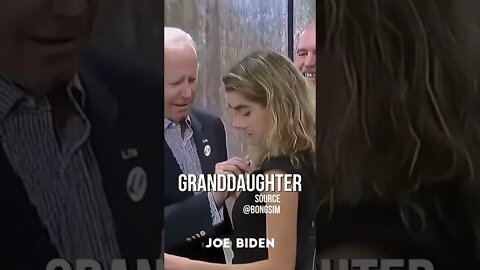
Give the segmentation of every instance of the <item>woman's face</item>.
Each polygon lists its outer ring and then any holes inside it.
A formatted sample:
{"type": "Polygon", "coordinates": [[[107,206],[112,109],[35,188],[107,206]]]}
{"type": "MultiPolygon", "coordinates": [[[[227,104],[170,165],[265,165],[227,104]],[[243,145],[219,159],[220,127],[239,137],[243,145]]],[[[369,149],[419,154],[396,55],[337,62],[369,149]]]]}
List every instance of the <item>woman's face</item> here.
{"type": "Polygon", "coordinates": [[[263,142],[267,133],[273,126],[273,117],[271,112],[266,107],[248,100],[242,95],[236,91],[226,93],[226,99],[228,107],[231,112],[231,118],[233,127],[239,131],[249,145],[255,145],[263,142]]]}

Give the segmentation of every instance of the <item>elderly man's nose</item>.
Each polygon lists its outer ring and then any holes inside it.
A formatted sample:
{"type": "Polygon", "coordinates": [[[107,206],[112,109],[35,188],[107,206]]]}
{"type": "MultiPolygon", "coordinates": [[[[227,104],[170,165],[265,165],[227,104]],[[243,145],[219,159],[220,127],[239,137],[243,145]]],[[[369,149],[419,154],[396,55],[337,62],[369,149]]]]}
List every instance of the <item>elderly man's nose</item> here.
{"type": "Polygon", "coordinates": [[[308,53],[308,54],[305,61],[305,65],[308,66],[315,66],[316,62],[316,54],[312,53],[308,53]]]}

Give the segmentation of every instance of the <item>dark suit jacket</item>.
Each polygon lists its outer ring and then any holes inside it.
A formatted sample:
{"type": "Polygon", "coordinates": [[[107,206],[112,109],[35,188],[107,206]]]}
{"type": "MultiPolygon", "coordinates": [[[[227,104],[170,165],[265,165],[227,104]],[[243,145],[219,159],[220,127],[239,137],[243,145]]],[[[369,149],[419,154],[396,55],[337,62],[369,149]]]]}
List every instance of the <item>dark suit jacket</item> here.
{"type": "MultiPolygon", "coordinates": [[[[163,184],[161,180],[161,142],[162,98],[161,83],[162,74],[150,74],[139,69],[128,68],[92,53],[85,55],[79,74],[87,95],[87,105],[86,112],[92,124],[90,142],[98,161],[103,178],[105,190],[115,223],[117,236],[123,259],[132,260],[130,264],[136,266],[136,259],[149,259],[153,261],[160,256],[162,245],[161,235],[163,227],[163,184]],[[134,203],[127,194],[127,178],[131,170],[137,166],[143,168],[147,175],[147,190],[142,200],[134,203]],[[128,148],[137,150],[138,157],[126,159],[121,153],[128,148]]],[[[20,180],[11,167],[3,151],[0,147],[0,269],[18,270],[35,269],[44,269],[49,261],[59,256],[37,214],[35,208],[30,202],[20,180]]]]}
{"type": "MultiPolygon", "coordinates": [[[[225,262],[223,250],[219,249],[210,249],[202,248],[202,243],[206,238],[213,237],[220,237],[227,234],[231,230],[226,207],[224,207],[224,213],[225,221],[221,224],[217,226],[212,226],[212,218],[209,201],[206,192],[195,196],[192,192],[180,192],[178,189],[178,177],[182,172],[172,152],[165,141],[164,149],[165,183],[165,252],[176,255],[211,262],[225,262]]],[[[217,163],[227,160],[227,154],[225,128],[222,122],[219,118],[197,110],[192,110],[190,116],[192,123],[193,135],[199,158],[200,158],[202,170],[204,174],[213,174],[217,163]],[[203,151],[208,144],[211,148],[211,153],[207,156],[203,151]]]]}

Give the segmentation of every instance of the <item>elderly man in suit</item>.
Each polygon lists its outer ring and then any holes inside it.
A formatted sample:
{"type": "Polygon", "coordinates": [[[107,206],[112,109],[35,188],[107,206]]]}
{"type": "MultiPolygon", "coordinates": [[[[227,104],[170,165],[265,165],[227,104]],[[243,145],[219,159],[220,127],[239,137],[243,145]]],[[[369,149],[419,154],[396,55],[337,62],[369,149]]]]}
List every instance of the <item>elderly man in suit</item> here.
{"type": "Polygon", "coordinates": [[[64,259],[74,266],[79,259],[95,260],[91,265],[92,269],[110,269],[114,259],[125,259],[132,270],[140,259],[148,259],[154,264],[162,250],[163,206],[163,187],[161,171],[158,165],[162,157],[161,130],[155,123],[160,122],[161,108],[161,74],[151,74],[141,69],[135,69],[94,53],[80,54],[92,30],[98,0],[46,0],[24,1],[5,0],[0,2],[0,151],[0,269],[45,269],[56,258],[64,259]]]}
{"type": "Polygon", "coordinates": [[[180,192],[178,186],[178,179],[180,174],[203,174],[226,173],[240,174],[249,170],[248,162],[238,158],[227,160],[227,153],[225,129],[224,125],[220,118],[192,108],[197,81],[198,67],[197,54],[194,43],[190,35],[182,30],[177,28],[165,27],[164,90],[164,127],[165,143],[164,147],[165,183],[165,252],[194,259],[213,262],[225,262],[225,258],[221,249],[211,249],[203,248],[204,242],[208,237],[220,237],[232,230],[224,202],[228,194],[219,192],[205,192],[198,194],[191,192],[180,192]]]}

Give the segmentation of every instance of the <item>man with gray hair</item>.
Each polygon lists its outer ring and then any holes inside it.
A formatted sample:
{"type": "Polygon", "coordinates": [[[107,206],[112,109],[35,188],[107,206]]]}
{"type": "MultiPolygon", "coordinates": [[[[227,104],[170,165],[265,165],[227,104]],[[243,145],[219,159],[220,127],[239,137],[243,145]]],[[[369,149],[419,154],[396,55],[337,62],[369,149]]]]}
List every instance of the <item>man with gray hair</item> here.
{"type": "Polygon", "coordinates": [[[209,262],[226,263],[222,249],[203,248],[205,239],[227,235],[231,229],[227,211],[224,204],[227,194],[223,192],[219,193],[207,192],[200,193],[188,192],[180,192],[178,185],[178,179],[181,174],[199,174],[231,173],[238,174],[248,170],[248,163],[237,159],[227,161],[227,153],[225,127],[220,118],[192,108],[197,83],[198,69],[197,53],[193,40],[189,34],[179,28],[165,27],[164,74],[164,132],[165,140],[164,144],[165,188],[165,252],[171,254],[209,262]]]}
{"type": "Polygon", "coordinates": [[[316,83],[316,26],[313,22],[305,26],[300,30],[296,36],[296,46],[295,51],[294,62],[298,69],[302,72],[305,77],[315,85],[316,83]]]}

